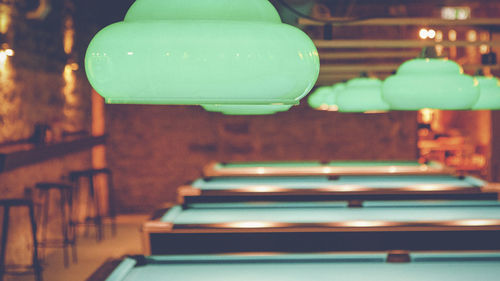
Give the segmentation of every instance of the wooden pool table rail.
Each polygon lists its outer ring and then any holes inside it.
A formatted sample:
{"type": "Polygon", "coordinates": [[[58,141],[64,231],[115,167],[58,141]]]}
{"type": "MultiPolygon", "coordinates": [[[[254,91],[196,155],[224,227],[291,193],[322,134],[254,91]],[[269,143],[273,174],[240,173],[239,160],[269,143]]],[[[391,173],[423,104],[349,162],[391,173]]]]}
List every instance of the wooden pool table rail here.
{"type": "Polygon", "coordinates": [[[224,167],[225,163],[211,162],[203,168],[203,175],[206,177],[234,177],[257,176],[329,176],[352,175],[446,175],[455,174],[455,170],[440,163],[434,162],[425,163],[417,166],[380,165],[374,166],[367,165],[365,166],[331,166],[327,164],[321,164],[318,166],[288,167],[272,167],[263,165],[254,167],[224,167]]]}
{"type": "MultiPolygon", "coordinates": [[[[116,278],[111,281],[120,281],[128,275],[134,268],[151,265],[187,264],[194,264],[198,262],[204,265],[213,264],[218,264],[227,262],[232,263],[239,263],[244,262],[253,263],[257,262],[262,263],[276,262],[283,263],[288,261],[296,263],[297,259],[287,257],[287,253],[274,252],[276,253],[258,253],[259,259],[255,259],[255,253],[237,253],[224,255],[225,259],[220,256],[213,256],[215,257],[212,261],[209,256],[202,257],[201,260],[194,257],[190,257],[186,256],[185,259],[177,259],[174,261],[162,261],[158,262],[147,256],[141,255],[126,255],[120,258],[113,258],[106,261],[95,270],[86,280],[89,281],[110,281],[109,279],[113,273],[116,278]],[[248,257],[253,257],[249,260],[244,259],[248,257]],[[277,256],[278,259],[272,258],[277,256]]],[[[386,257],[384,262],[391,263],[412,263],[412,252],[401,250],[396,251],[385,251],[386,257]]],[[[382,254],[379,252],[361,252],[353,254],[356,256],[363,255],[382,254]]],[[[365,261],[366,257],[352,257],[353,262],[365,261]]],[[[345,255],[349,253],[335,253],[327,257],[335,259],[337,255],[345,255]]],[[[467,256],[470,252],[458,252],[467,256]]],[[[346,259],[339,259],[339,262],[345,263],[346,259]]],[[[481,260],[481,257],[476,257],[475,259],[481,260]]],[[[488,254],[491,252],[478,252],[488,254]]],[[[335,260],[330,260],[330,262],[335,263],[335,260]]],[[[478,254],[476,251],[472,254],[478,254]]],[[[317,258],[312,259],[317,261],[317,258]]],[[[443,254],[443,252],[438,253],[443,254]]]]}
{"type": "MultiPolygon", "coordinates": [[[[336,221],[321,223],[285,223],[262,221],[238,221],[222,223],[192,224],[178,224],[162,221],[162,217],[170,208],[168,207],[157,212],[157,215],[142,226],[145,254],[200,254],[246,252],[294,252],[377,251],[398,250],[421,251],[500,250],[500,220],[490,219],[433,221],[390,221],[374,220],[368,221],[356,220],[340,222],[336,221]]],[[[170,207],[182,212],[182,207],[177,205],[170,207]]]]}
{"type": "Polygon", "coordinates": [[[355,206],[361,201],[422,200],[498,200],[498,195],[497,191],[485,188],[484,192],[482,187],[476,186],[464,187],[458,186],[437,184],[437,185],[428,184],[428,185],[393,188],[352,186],[335,186],[316,188],[286,188],[278,186],[266,185],[252,186],[229,189],[204,190],[190,185],[182,186],[178,188],[178,203],[182,204],[201,203],[219,203],[242,202],[295,202],[318,201],[339,201],[354,202],[353,206],[355,206]]]}

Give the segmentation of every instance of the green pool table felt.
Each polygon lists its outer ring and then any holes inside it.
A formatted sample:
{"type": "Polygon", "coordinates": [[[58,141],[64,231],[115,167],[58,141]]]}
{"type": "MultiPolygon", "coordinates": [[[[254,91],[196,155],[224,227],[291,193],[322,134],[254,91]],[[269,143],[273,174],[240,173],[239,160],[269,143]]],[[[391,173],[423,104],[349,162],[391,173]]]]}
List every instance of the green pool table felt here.
{"type": "Polygon", "coordinates": [[[419,281],[468,281],[475,280],[488,281],[499,280],[500,272],[500,254],[496,253],[466,254],[411,254],[412,259],[411,263],[385,263],[386,254],[295,254],[266,256],[154,256],[147,259],[147,265],[134,267],[136,261],[126,258],[106,281],[137,281],[141,280],[156,281],[197,281],[201,280],[234,281],[259,281],[263,280],[282,281],[303,281],[307,280],[324,281],[383,281],[390,280],[419,281]]]}
{"type": "Polygon", "coordinates": [[[464,220],[500,220],[500,204],[496,201],[476,201],[464,202],[460,201],[442,202],[380,202],[367,202],[363,208],[347,208],[345,203],[341,202],[323,203],[267,203],[251,204],[243,203],[221,204],[195,204],[186,209],[179,206],[173,206],[160,220],[177,224],[205,224],[239,222],[254,222],[299,223],[320,223],[354,221],[383,221],[406,222],[430,222],[464,220]]]}

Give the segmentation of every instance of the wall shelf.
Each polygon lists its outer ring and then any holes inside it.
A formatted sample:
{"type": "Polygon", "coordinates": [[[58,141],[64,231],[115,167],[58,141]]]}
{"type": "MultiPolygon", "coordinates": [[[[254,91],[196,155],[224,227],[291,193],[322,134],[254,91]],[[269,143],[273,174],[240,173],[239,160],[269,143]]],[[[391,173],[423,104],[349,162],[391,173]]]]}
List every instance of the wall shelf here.
{"type": "Polygon", "coordinates": [[[30,165],[74,153],[90,149],[95,146],[105,144],[106,136],[95,136],[73,137],[57,143],[52,143],[40,145],[26,144],[11,145],[0,148],[0,173],[10,171],[21,167],[30,165]]]}

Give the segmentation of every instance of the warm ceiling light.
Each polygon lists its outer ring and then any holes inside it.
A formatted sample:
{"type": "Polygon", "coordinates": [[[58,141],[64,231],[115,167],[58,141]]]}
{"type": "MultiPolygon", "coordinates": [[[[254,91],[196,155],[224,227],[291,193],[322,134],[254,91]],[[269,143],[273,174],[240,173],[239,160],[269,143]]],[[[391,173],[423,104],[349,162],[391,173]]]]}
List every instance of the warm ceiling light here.
{"type": "Polygon", "coordinates": [[[289,105],[220,105],[214,104],[216,105],[201,105],[205,110],[211,112],[219,112],[226,115],[270,115],[279,112],[287,111],[293,106],[289,105]]]}
{"type": "Polygon", "coordinates": [[[496,77],[476,76],[476,80],[478,81],[479,85],[480,94],[479,99],[472,109],[475,110],[500,110],[500,81],[496,77]]]}
{"type": "Polygon", "coordinates": [[[425,39],[429,38],[430,39],[434,39],[436,36],[436,31],[433,29],[429,29],[421,28],[419,32],[419,36],[421,39],[425,39]]]}
{"type": "Polygon", "coordinates": [[[428,36],[428,38],[433,39],[436,37],[436,31],[433,29],[429,29],[427,34],[428,36]]]}
{"type": "Polygon", "coordinates": [[[420,29],[419,33],[419,37],[422,39],[426,39],[428,37],[428,33],[427,29],[421,28],[423,29],[420,29]]]}
{"type": "Polygon", "coordinates": [[[477,32],[474,30],[469,30],[467,33],[466,38],[467,36],[467,41],[472,42],[478,41],[477,40],[477,32]]]}
{"type": "Polygon", "coordinates": [[[359,77],[351,80],[347,82],[345,89],[338,94],[337,101],[340,112],[376,112],[376,113],[388,111],[390,106],[382,99],[381,92],[382,81],[375,78],[359,77]]]}
{"type": "Polygon", "coordinates": [[[2,66],[6,63],[8,55],[7,57],[7,55],[5,51],[4,50],[0,50],[0,66],[2,66]]]}
{"type": "Polygon", "coordinates": [[[436,35],[435,38],[437,42],[442,42],[443,40],[443,32],[441,30],[437,30],[439,31],[436,31],[436,35]]]}
{"type": "Polygon", "coordinates": [[[489,47],[488,45],[484,44],[482,45],[480,45],[479,51],[480,49],[480,54],[488,54],[490,52],[489,47]]]}
{"type": "Polygon", "coordinates": [[[431,124],[434,119],[434,117],[436,114],[436,110],[432,109],[424,108],[419,111],[419,122],[425,124],[431,124]]]}
{"type": "Polygon", "coordinates": [[[418,110],[426,108],[448,110],[468,110],[477,102],[479,95],[479,88],[473,77],[464,74],[458,64],[450,60],[433,58],[418,58],[406,62],[401,65],[397,71],[396,75],[389,76],[383,84],[382,93],[384,100],[388,102],[391,108],[395,110],[418,110]]]}
{"type": "Polygon", "coordinates": [[[455,30],[451,29],[450,31],[449,29],[448,35],[448,39],[451,41],[456,41],[457,39],[457,32],[455,30]]]}
{"type": "Polygon", "coordinates": [[[456,7],[442,7],[441,10],[441,18],[449,20],[465,20],[470,18],[471,14],[471,8],[466,6],[460,6],[456,7]]]}
{"type": "Polygon", "coordinates": [[[123,22],[113,24],[100,31],[91,42],[88,48],[85,61],[87,75],[93,87],[110,103],[165,104],[233,104],[262,105],[279,104],[294,105],[309,92],[319,75],[319,59],[317,51],[311,39],[299,29],[282,23],[276,9],[266,0],[137,0],[130,8],[123,22]]]}

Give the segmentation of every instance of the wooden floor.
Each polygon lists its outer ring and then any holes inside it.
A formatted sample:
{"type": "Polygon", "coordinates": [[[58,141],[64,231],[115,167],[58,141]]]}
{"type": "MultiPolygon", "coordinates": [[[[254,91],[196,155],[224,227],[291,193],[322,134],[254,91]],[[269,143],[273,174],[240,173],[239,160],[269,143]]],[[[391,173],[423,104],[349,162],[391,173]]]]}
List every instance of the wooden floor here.
{"type": "MultiPolygon", "coordinates": [[[[114,257],[119,257],[129,254],[142,254],[142,245],[140,229],[141,224],[149,217],[145,215],[124,215],[117,218],[117,228],[118,232],[116,237],[111,237],[110,230],[110,226],[106,227],[105,238],[102,242],[96,242],[92,229],[88,238],[81,234],[79,235],[78,246],[78,264],[71,264],[69,268],[64,268],[62,250],[58,249],[47,252],[46,258],[42,261],[44,270],[43,273],[44,281],[84,281],[102,264],[108,259],[114,257]]],[[[5,281],[35,281],[33,274],[18,276],[6,276],[5,281]]]]}

